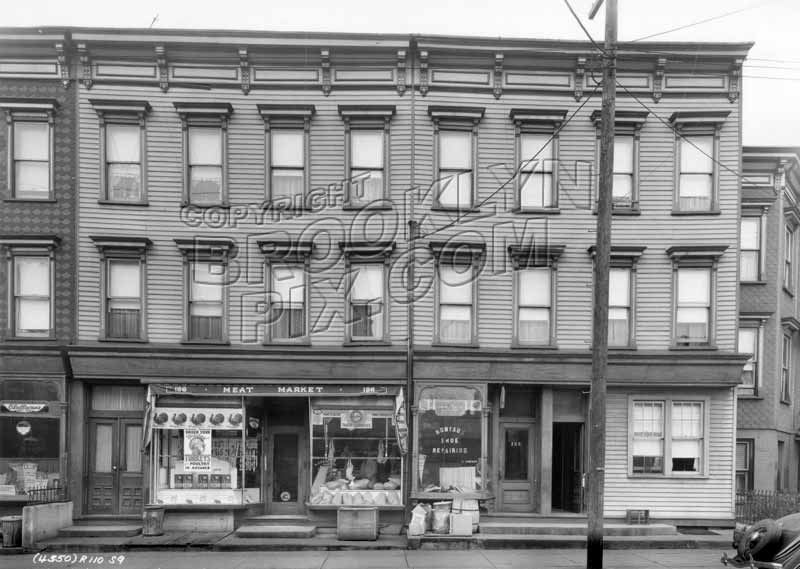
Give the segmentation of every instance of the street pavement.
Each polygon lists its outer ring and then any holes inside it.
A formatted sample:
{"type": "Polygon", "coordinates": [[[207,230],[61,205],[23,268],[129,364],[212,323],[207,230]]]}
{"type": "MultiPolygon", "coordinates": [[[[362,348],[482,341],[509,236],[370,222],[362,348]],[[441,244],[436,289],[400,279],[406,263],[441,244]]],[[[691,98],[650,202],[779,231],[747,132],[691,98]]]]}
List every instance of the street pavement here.
{"type": "MultiPolygon", "coordinates": [[[[381,551],[239,552],[143,551],[89,554],[82,560],[82,554],[60,554],[74,556],[65,561],[66,557],[58,558],[58,554],[39,554],[10,555],[0,557],[0,569],[30,569],[34,567],[49,567],[53,569],[273,569],[543,569],[572,569],[585,567],[585,550],[576,549],[476,550],[461,551],[389,550],[381,551]]],[[[723,550],[669,549],[650,549],[646,550],[614,550],[604,552],[604,569],[698,569],[723,568],[720,559],[723,550]]]]}

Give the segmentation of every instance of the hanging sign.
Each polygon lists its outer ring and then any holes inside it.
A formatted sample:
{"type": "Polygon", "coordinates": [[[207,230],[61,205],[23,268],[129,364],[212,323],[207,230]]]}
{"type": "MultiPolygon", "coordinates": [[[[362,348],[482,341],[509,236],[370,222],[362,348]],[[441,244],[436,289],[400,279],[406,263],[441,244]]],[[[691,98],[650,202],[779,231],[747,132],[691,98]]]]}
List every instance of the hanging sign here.
{"type": "Polygon", "coordinates": [[[239,430],[243,428],[244,422],[244,416],[242,408],[200,408],[156,407],[152,415],[152,424],[155,429],[193,429],[197,428],[239,430]]]}
{"type": "Polygon", "coordinates": [[[48,406],[44,403],[32,403],[10,402],[4,402],[0,405],[0,409],[6,412],[19,413],[29,413],[48,412],[48,406]]]}
{"type": "Polygon", "coordinates": [[[184,470],[190,472],[211,472],[211,467],[212,431],[209,429],[184,429],[184,470]]]}
{"type": "Polygon", "coordinates": [[[402,455],[406,455],[408,451],[408,435],[409,431],[406,419],[406,404],[402,387],[397,394],[395,401],[395,430],[398,447],[402,455]]]}

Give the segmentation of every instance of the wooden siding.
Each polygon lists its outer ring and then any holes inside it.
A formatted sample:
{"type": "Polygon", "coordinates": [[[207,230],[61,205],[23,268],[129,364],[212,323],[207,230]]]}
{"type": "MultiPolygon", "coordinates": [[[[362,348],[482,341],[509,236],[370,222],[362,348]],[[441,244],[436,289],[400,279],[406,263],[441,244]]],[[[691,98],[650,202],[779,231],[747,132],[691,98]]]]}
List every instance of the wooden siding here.
{"type": "Polygon", "coordinates": [[[610,390],[608,396],[607,448],[605,467],[605,514],[609,517],[624,517],[627,509],[649,509],[652,518],[713,519],[733,519],[733,439],[735,435],[734,389],[703,391],[685,389],[678,395],[672,392],[610,390]],[[656,399],[670,397],[674,399],[709,398],[707,459],[708,471],[707,476],[686,478],[653,476],[640,478],[628,475],[628,395],[656,399]]]}

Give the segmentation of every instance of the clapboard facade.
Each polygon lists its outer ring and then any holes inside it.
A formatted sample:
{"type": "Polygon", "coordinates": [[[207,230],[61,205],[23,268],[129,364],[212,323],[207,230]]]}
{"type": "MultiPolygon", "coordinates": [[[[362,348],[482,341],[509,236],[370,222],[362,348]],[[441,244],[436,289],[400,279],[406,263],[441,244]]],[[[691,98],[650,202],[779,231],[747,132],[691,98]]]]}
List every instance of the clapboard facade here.
{"type": "Polygon", "coordinates": [[[797,255],[796,232],[799,211],[797,204],[800,188],[798,148],[788,147],[743,147],[743,158],[740,284],[739,352],[754,354],[745,366],[738,404],[736,469],[737,491],[760,490],[793,491],[798,489],[798,462],[800,454],[795,436],[797,429],[797,397],[796,364],[798,356],[798,314],[796,296],[797,255]]]}
{"type": "MultiPolygon", "coordinates": [[[[200,528],[199,510],[221,511],[213,523],[232,528],[247,513],[302,514],[323,523],[340,504],[376,504],[384,519],[396,519],[409,503],[462,496],[478,499],[488,512],[545,514],[582,510],[592,306],[592,277],[599,122],[599,61],[588,43],[471,38],[74,29],[79,196],[76,342],[67,349],[74,376],[70,390],[70,471],[84,514],[136,515],[144,503],[164,504],[173,527],[200,528]],[[408,409],[408,435],[399,418],[408,409]]],[[[612,314],[605,505],[608,518],[624,518],[628,509],[648,509],[652,519],[727,525],[733,518],[736,391],[746,357],[737,354],[741,129],[740,67],[749,44],[658,44],[620,47],[613,237],[612,314]]]]}

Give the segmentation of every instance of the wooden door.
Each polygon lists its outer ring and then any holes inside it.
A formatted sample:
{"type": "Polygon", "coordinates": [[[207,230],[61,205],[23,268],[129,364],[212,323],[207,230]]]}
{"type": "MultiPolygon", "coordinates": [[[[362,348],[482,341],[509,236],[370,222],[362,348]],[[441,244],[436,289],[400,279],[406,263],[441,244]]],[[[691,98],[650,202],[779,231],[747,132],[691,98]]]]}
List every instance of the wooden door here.
{"type": "Polygon", "coordinates": [[[267,439],[265,505],[268,513],[275,514],[297,515],[304,512],[307,489],[306,476],[308,461],[308,454],[305,442],[305,428],[300,426],[275,426],[267,429],[267,439]]]}
{"type": "Polygon", "coordinates": [[[142,439],[142,425],[140,419],[106,418],[92,418],[89,422],[89,457],[88,514],[140,514],[144,505],[141,443],[142,439]]]}
{"type": "Polygon", "coordinates": [[[499,477],[500,511],[511,512],[533,512],[536,507],[534,445],[534,425],[527,423],[500,423],[500,436],[499,477]]]}

